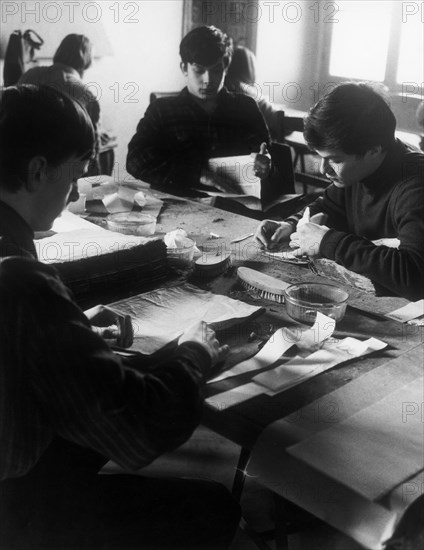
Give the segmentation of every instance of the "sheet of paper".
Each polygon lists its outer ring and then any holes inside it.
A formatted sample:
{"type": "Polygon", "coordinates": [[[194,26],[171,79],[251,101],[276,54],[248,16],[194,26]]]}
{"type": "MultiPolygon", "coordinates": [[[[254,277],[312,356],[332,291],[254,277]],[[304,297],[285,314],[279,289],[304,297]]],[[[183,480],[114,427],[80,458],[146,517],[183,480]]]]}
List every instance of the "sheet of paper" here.
{"type": "Polygon", "coordinates": [[[334,479],[353,489],[370,500],[376,500],[424,468],[423,459],[423,427],[419,403],[424,403],[424,378],[420,378],[406,385],[374,404],[345,420],[289,448],[287,452],[334,479]],[[413,404],[417,405],[418,410],[414,411],[413,404]],[[408,403],[412,408],[407,408],[408,403]]]}
{"type": "Polygon", "coordinates": [[[267,393],[271,395],[290,388],[337,365],[353,358],[359,357],[384,348],[387,344],[374,338],[371,338],[364,342],[350,337],[340,340],[333,339],[325,342],[321,349],[305,357],[298,356],[288,361],[288,362],[269,371],[259,374],[253,378],[254,382],[263,386],[268,390],[267,393]]]}
{"type": "Polygon", "coordinates": [[[134,329],[134,340],[133,349],[146,354],[153,353],[180,336],[190,325],[202,320],[208,323],[219,324],[220,328],[228,327],[261,311],[261,307],[252,306],[240,301],[221,295],[216,295],[189,284],[184,284],[178,287],[164,288],[142,294],[117,302],[111,305],[124,313],[131,315],[134,329]]]}
{"type": "Polygon", "coordinates": [[[217,173],[223,177],[231,181],[234,185],[234,190],[241,194],[254,196],[260,200],[261,186],[261,180],[255,175],[254,164],[254,156],[250,155],[242,155],[238,156],[213,158],[209,159],[208,165],[210,170],[217,173]]]}
{"type": "Polygon", "coordinates": [[[409,303],[405,306],[386,314],[386,316],[394,320],[402,322],[407,322],[413,319],[424,316],[424,300],[420,300],[418,301],[409,303]]]}

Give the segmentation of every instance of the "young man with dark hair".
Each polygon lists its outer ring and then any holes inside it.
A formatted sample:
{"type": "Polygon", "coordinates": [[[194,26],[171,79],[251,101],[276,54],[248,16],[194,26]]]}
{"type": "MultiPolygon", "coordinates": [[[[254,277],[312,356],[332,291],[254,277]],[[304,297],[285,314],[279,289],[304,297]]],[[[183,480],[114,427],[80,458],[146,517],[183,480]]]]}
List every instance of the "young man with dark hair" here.
{"type": "Polygon", "coordinates": [[[256,240],[261,247],[271,247],[287,239],[297,255],[319,256],[333,260],[347,269],[370,278],[379,294],[401,296],[411,300],[424,298],[424,155],[410,150],[407,146],[395,138],[395,118],[386,100],[372,86],[361,83],[344,83],[334,88],[312,108],[305,121],[304,137],[309,146],[321,156],[321,171],[333,182],[319,199],[310,206],[310,215],[322,213],[326,216],[325,226],[307,222],[296,228],[300,213],[281,222],[263,220],[256,233],[256,240]]]}
{"type": "MultiPolygon", "coordinates": [[[[177,97],[161,98],[152,103],[139,123],[135,134],[129,144],[127,160],[127,171],[135,177],[151,183],[155,187],[179,195],[191,196],[196,194],[193,190],[201,185],[220,187],[221,182],[207,168],[209,158],[256,153],[260,153],[261,143],[269,144],[269,135],[267,127],[255,101],[251,98],[229,93],[224,87],[224,80],[232,55],[232,40],[225,34],[213,26],[201,26],[190,31],[180,43],[181,66],[187,85],[177,97]]],[[[268,158],[264,155],[258,155],[255,166],[258,176],[268,175],[268,158]]],[[[261,152],[266,151],[263,145],[261,152]]]]}
{"type": "Polygon", "coordinates": [[[213,365],[224,357],[229,348],[220,346],[213,331],[199,324],[184,333],[175,352],[161,362],[135,356],[131,363],[114,353],[92,327],[90,321],[117,322],[122,316],[111,310],[101,310],[89,319],[79,308],[53,268],[38,262],[33,242],[34,231],[49,229],[66,204],[74,181],[83,174],[93,149],[94,131],[86,111],[69,97],[51,88],[21,87],[5,88],[0,97],[0,547],[6,549],[95,549],[154,548],[158,549],[227,548],[237,527],[240,515],[239,507],[223,487],[212,482],[183,479],[157,479],[126,475],[97,475],[107,460],[113,460],[129,471],[141,468],[188,439],[200,421],[204,381],[213,365]]]}

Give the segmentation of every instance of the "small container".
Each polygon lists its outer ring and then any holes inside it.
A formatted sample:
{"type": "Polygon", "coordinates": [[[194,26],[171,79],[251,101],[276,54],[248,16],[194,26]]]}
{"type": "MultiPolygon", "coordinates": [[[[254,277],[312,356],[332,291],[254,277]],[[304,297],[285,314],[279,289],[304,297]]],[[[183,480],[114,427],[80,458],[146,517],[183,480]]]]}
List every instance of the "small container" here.
{"type": "Polygon", "coordinates": [[[285,298],[286,310],[289,316],[300,323],[312,325],[315,322],[317,311],[337,321],[339,321],[344,317],[349,296],[347,292],[341,288],[331,284],[319,283],[297,283],[289,286],[285,291],[285,298]]]}
{"type": "Polygon", "coordinates": [[[192,264],[194,253],[195,246],[195,242],[190,239],[186,238],[184,241],[184,245],[177,247],[172,247],[167,248],[167,257],[170,264],[176,267],[188,267],[192,264]]]}
{"type": "Polygon", "coordinates": [[[107,218],[107,226],[109,230],[130,235],[145,236],[149,236],[154,234],[156,227],[156,219],[152,216],[138,212],[119,212],[121,213],[110,214],[107,218]]]}

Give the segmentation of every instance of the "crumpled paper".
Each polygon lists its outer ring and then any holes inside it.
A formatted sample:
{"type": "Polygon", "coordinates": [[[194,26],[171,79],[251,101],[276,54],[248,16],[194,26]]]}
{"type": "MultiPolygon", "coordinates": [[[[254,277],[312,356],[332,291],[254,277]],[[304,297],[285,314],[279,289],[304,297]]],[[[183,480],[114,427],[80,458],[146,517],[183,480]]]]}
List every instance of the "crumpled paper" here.
{"type": "Polygon", "coordinates": [[[179,228],[165,234],[164,241],[168,249],[182,248],[186,248],[190,247],[194,244],[194,250],[195,254],[200,254],[200,250],[197,248],[196,244],[192,239],[188,238],[186,231],[180,228],[179,228]]]}

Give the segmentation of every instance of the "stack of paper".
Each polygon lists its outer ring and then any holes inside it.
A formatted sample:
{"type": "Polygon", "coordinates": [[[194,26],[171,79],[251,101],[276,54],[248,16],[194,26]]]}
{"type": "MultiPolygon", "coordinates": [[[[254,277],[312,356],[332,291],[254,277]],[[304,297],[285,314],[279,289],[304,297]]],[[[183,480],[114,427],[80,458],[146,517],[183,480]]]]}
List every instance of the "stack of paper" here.
{"type": "Polygon", "coordinates": [[[94,294],[119,288],[146,289],[165,278],[167,271],[166,247],[162,240],[121,234],[105,230],[66,211],[55,223],[52,236],[36,240],[35,244],[40,261],[54,265],[61,275],[65,283],[73,292],[77,300],[87,298],[94,294]]]}

